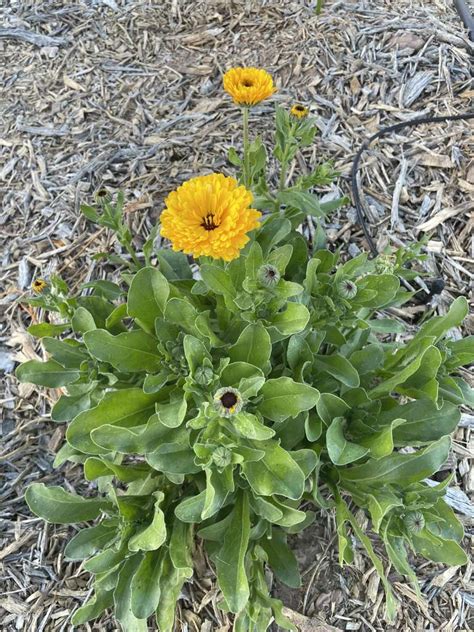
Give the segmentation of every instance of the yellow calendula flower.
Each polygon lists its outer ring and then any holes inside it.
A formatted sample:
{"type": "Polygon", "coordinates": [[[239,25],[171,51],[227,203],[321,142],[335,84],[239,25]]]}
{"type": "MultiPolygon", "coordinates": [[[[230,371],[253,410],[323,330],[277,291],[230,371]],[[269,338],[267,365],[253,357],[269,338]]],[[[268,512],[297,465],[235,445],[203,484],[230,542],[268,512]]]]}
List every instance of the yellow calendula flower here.
{"type": "Polygon", "coordinates": [[[236,67],[231,69],[224,74],[223,81],[224,89],[233,99],[235,103],[246,106],[251,106],[257,104],[272,95],[276,90],[273,81],[272,76],[265,70],[252,67],[236,67]]]}
{"type": "Polygon", "coordinates": [[[32,291],[38,294],[39,294],[43,293],[47,286],[47,282],[43,279],[41,278],[37,278],[32,282],[31,287],[32,291]]]}
{"type": "Polygon", "coordinates": [[[166,207],[160,218],[162,226],[161,235],[170,240],[175,251],[182,251],[195,257],[204,256],[229,261],[238,257],[240,251],[249,240],[247,233],[257,227],[261,213],[249,207],[253,200],[252,193],[243,186],[239,186],[235,179],[221,174],[212,174],[193,178],[168,195],[165,201],[166,207]]]}
{"type": "Polygon", "coordinates": [[[302,118],[306,118],[307,117],[309,113],[309,109],[306,107],[300,104],[295,104],[291,107],[290,114],[293,116],[300,119],[302,118]]]}

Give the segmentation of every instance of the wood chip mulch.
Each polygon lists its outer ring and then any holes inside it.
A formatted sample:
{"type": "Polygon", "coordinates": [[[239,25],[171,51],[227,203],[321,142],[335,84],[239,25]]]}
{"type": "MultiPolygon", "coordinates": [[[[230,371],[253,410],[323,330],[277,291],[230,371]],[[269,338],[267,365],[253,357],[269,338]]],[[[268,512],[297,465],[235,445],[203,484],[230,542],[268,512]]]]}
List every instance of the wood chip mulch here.
{"type": "MultiPolygon", "coordinates": [[[[79,469],[70,463],[53,472],[52,460],[63,439],[64,428],[49,421],[49,410],[59,393],[18,384],[11,373],[18,360],[44,357],[44,351],[25,331],[43,315],[16,302],[27,293],[32,279],[60,273],[74,289],[92,278],[103,278],[111,272],[93,254],[117,247],[112,237],[81,218],[79,208],[100,187],[125,190],[130,221],[138,249],[156,221],[167,193],[189,177],[212,170],[233,173],[225,155],[230,144],[240,144],[240,115],[221,88],[221,75],[231,65],[257,65],[272,72],[280,89],[275,99],[285,105],[297,100],[309,105],[321,131],[314,145],[298,157],[299,168],[308,169],[319,161],[331,159],[342,174],[335,185],[320,192],[327,199],[349,191],[349,173],[353,156],[363,141],[382,126],[424,115],[454,114],[473,111],[472,58],[474,50],[449,0],[362,0],[328,1],[321,16],[314,15],[315,2],[291,1],[212,0],[145,2],[129,0],[13,0],[2,4],[0,34],[0,201],[0,356],[2,437],[0,502],[0,630],[5,631],[71,631],[70,617],[89,594],[89,578],[79,565],[64,562],[62,550],[74,528],[48,525],[31,515],[22,498],[28,482],[37,481],[88,491],[79,469]]],[[[454,297],[470,293],[473,278],[474,156],[472,120],[424,126],[380,140],[365,153],[360,176],[368,218],[378,246],[408,244],[427,234],[428,261],[424,264],[431,278],[442,278],[446,288],[429,303],[407,307],[398,315],[412,326],[431,309],[443,314],[454,297]]],[[[472,565],[451,569],[417,559],[423,601],[400,577],[392,576],[401,605],[396,625],[390,626],[383,620],[384,596],[372,565],[357,549],[355,565],[341,570],[337,564],[334,518],[321,513],[315,526],[293,542],[305,580],[301,592],[274,586],[300,630],[427,631],[470,630],[469,609],[473,604],[472,565]]],[[[218,597],[207,561],[198,548],[195,577],[186,588],[178,612],[177,632],[231,631],[231,622],[216,608],[218,597]]],[[[456,435],[449,465],[456,473],[451,494],[466,528],[466,548],[473,534],[472,416],[466,410],[456,435]]],[[[340,245],[353,256],[367,247],[351,205],[328,218],[325,226],[330,245],[340,245]]],[[[274,105],[265,102],[252,114],[252,128],[268,139],[274,105]]],[[[118,630],[109,616],[82,630],[118,630]]],[[[464,333],[473,333],[474,321],[471,316],[464,333]]]]}

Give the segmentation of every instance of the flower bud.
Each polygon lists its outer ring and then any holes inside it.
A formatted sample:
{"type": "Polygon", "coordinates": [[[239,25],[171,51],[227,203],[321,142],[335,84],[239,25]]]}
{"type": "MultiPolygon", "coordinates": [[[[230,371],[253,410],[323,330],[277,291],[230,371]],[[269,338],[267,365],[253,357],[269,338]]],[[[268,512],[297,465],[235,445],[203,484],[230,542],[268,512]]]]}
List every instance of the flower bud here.
{"type": "Polygon", "coordinates": [[[357,294],[357,286],[352,281],[348,279],[343,280],[338,282],[337,286],[337,290],[340,296],[346,299],[350,299],[354,298],[357,294]]]}
{"type": "Polygon", "coordinates": [[[403,521],[405,527],[409,533],[415,534],[419,532],[424,528],[425,524],[425,520],[423,514],[419,511],[414,511],[406,514],[403,521]]]}
{"type": "Polygon", "coordinates": [[[231,463],[232,457],[232,453],[227,447],[220,446],[213,452],[212,456],[212,460],[218,468],[224,468],[231,463]]]}
{"type": "Polygon", "coordinates": [[[203,366],[198,366],[194,374],[194,378],[195,382],[202,386],[209,385],[213,381],[214,377],[214,373],[211,367],[203,366]]]}
{"type": "Polygon", "coordinates": [[[265,264],[260,267],[257,272],[257,279],[260,285],[264,287],[271,288],[275,286],[279,281],[281,277],[280,273],[276,267],[270,264],[265,264]]]}
{"type": "Polygon", "coordinates": [[[301,104],[297,103],[292,106],[290,112],[291,116],[292,116],[299,119],[305,118],[308,116],[309,112],[308,108],[304,106],[301,104]]]}
{"type": "Polygon", "coordinates": [[[37,294],[41,294],[45,291],[48,286],[47,282],[43,279],[41,278],[37,278],[32,282],[31,287],[32,291],[37,294]]]}

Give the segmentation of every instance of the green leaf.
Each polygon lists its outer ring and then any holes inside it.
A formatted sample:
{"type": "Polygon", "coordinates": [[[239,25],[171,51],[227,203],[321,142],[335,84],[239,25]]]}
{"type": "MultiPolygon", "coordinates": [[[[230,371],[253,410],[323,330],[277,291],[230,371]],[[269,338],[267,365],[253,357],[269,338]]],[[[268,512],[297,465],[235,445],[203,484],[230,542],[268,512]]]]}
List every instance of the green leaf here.
{"type": "Polygon", "coordinates": [[[93,330],[97,328],[94,318],[90,312],[85,307],[79,306],[74,312],[72,319],[72,327],[76,333],[84,333],[88,331],[93,330]]]}
{"type": "Polygon", "coordinates": [[[79,378],[80,374],[77,369],[65,368],[54,360],[49,360],[46,362],[41,362],[34,360],[30,360],[20,365],[16,370],[15,374],[20,382],[34,383],[34,384],[51,388],[55,388],[73,383],[79,378]]]}
{"type": "Polygon", "coordinates": [[[93,454],[102,454],[108,451],[95,444],[91,437],[91,431],[104,425],[118,426],[128,428],[145,424],[155,411],[155,403],[159,395],[147,395],[140,389],[127,389],[119,391],[108,392],[97,406],[81,413],[72,421],[67,431],[67,439],[70,445],[82,452],[93,454]]]}
{"type": "Polygon", "coordinates": [[[439,563],[447,564],[451,566],[463,565],[468,563],[469,559],[458,543],[453,540],[447,540],[439,538],[430,533],[424,528],[419,535],[411,534],[410,539],[415,551],[430,560],[439,563]]]}
{"type": "Polygon", "coordinates": [[[459,423],[460,413],[458,407],[446,401],[439,409],[435,403],[425,399],[397,406],[381,413],[376,421],[376,429],[387,426],[394,420],[400,418],[405,420],[404,424],[394,428],[393,437],[395,445],[401,446],[405,445],[416,446],[426,444],[439,439],[444,436],[452,433],[459,423]]]}
{"type": "Polygon", "coordinates": [[[223,506],[230,491],[233,491],[234,484],[232,471],[232,467],[227,467],[221,472],[214,470],[206,469],[206,481],[205,500],[200,519],[205,520],[211,517],[219,511],[223,506]]]}
{"type": "Polygon", "coordinates": [[[268,264],[273,265],[278,269],[281,275],[284,275],[288,264],[291,259],[293,252],[293,246],[290,244],[286,244],[277,248],[270,252],[267,261],[268,264]]]}
{"type": "Polygon", "coordinates": [[[132,580],[140,565],[142,560],[142,555],[135,555],[125,560],[120,571],[117,585],[114,592],[115,617],[120,623],[124,632],[148,632],[148,628],[146,619],[138,619],[133,613],[131,608],[132,586],[132,580]]]}
{"type": "Polygon", "coordinates": [[[261,369],[257,368],[254,364],[250,364],[245,362],[231,362],[221,371],[221,386],[233,386],[238,387],[242,380],[251,380],[254,378],[259,378],[263,379],[263,373],[261,369]]]}
{"type": "Polygon", "coordinates": [[[176,252],[170,249],[161,249],[156,252],[156,256],[158,260],[160,270],[165,277],[170,281],[173,281],[187,279],[192,279],[192,271],[189,264],[187,256],[181,252],[176,252]]]}
{"type": "Polygon", "coordinates": [[[181,389],[177,389],[177,391],[171,394],[171,399],[169,403],[156,403],[156,412],[161,423],[165,426],[171,428],[179,427],[185,418],[187,410],[186,394],[182,393],[181,389]]]}
{"type": "Polygon", "coordinates": [[[275,431],[261,423],[256,416],[245,412],[241,412],[232,417],[231,424],[233,430],[243,437],[259,441],[269,439],[275,435],[275,431]]]}
{"type": "Polygon", "coordinates": [[[199,314],[194,306],[187,300],[176,298],[171,298],[167,304],[165,312],[165,319],[172,323],[177,325],[189,333],[196,333],[196,320],[199,314]]]}
{"type": "Polygon", "coordinates": [[[151,470],[146,464],[122,465],[117,464],[105,459],[94,457],[88,457],[84,464],[84,475],[87,481],[91,481],[104,476],[116,476],[119,481],[126,482],[130,482],[146,478],[150,474],[151,470]]]}
{"type": "Polygon", "coordinates": [[[436,472],[447,459],[450,445],[450,437],[444,437],[421,450],[413,454],[402,454],[396,453],[378,460],[372,459],[361,465],[357,465],[340,471],[340,475],[343,481],[372,483],[381,482],[385,484],[392,483],[399,485],[409,484],[420,481],[436,472]]]}
{"type": "Polygon", "coordinates": [[[54,405],[51,411],[51,418],[56,422],[70,421],[81,412],[90,408],[91,402],[91,393],[86,393],[75,397],[70,397],[63,394],[60,398],[54,405]]]}
{"type": "Polygon", "coordinates": [[[95,595],[76,611],[73,615],[71,621],[73,625],[80,625],[98,617],[102,614],[102,612],[113,605],[113,591],[100,590],[96,585],[95,590],[95,595]]]}
{"type": "Polygon", "coordinates": [[[230,276],[224,269],[214,264],[204,264],[200,266],[200,272],[203,280],[206,284],[208,288],[217,294],[226,296],[231,299],[235,296],[236,291],[230,276]]]}
{"type": "Polygon", "coordinates": [[[161,492],[156,492],[155,495],[157,499],[154,505],[154,515],[151,523],[131,537],[128,543],[128,547],[130,551],[135,552],[140,550],[147,551],[157,550],[166,541],[167,531],[166,532],[165,518],[160,506],[164,499],[164,494],[161,492]]]}
{"type": "Polygon", "coordinates": [[[320,418],[329,426],[334,419],[340,417],[344,417],[350,409],[350,406],[342,399],[331,393],[321,393],[318,401],[315,407],[320,418]]]}
{"type": "Polygon", "coordinates": [[[287,451],[274,441],[269,441],[265,444],[259,442],[258,446],[265,450],[264,458],[254,462],[244,462],[241,469],[255,493],[264,496],[269,496],[276,494],[296,500],[303,495],[305,477],[301,469],[287,451]]]}
{"type": "Polygon", "coordinates": [[[107,526],[100,524],[99,525],[83,529],[76,534],[68,543],[65,548],[64,553],[66,559],[76,561],[85,559],[97,553],[114,540],[117,536],[117,532],[115,527],[107,526]]]}
{"type": "Polygon", "coordinates": [[[102,510],[111,509],[111,503],[102,499],[85,499],[77,495],[66,492],[63,488],[55,486],[47,488],[43,483],[33,483],[27,489],[25,495],[25,499],[31,511],[40,517],[49,522],[60,524],[70,524],[76,522],[92,520],[98,517],[102,510]]]}
{"type": "Polygon", "coordinates": [[[310,314],[306,306],[300,303],[288,302],[285,311],[279,312],[272,318],[271,323],[281,334],[286,335],[296,334],[305,328],[310,318],[310,314]]]}
{"type": "Polygon", "coordinates": [[[254,281],[257,279],[259,269],[264,263],[262,251],[260,244],[254,240],[249,250],[248,254],[245,259],[245,269],[247,278],[248,278],[254,281]]]}
{"type": "Polygon", "coordinates": [[[159,471],[174,474],[190,474],[198,472],[201,468],[194,463],[194,452],[186,445],[178,443],[166,443],[159,446],[157,450],[148,454],[146,458],[147,462],[155,469],[159,471]]]}
{"type": "Polygon", "coordinates": [[[196,370],[196,369],[202,365],[205,359],[210,359],[210,355],[202,341],[195,337],[190,335],[185,335],[183,341],[183,346],[186,359],[191,373],[193,374],[196,370]]]}
{"type": "Polygon", "coordinates": [[[100,360],[109,363],[119,371],[128,372],[157,372],[161,367],[161,360],[157,348],[157,340],[152,336],[140,330],[135,330],[114,336],[101,328],[84,333],[84,340],[91,354],[100,360]]]}
{"type": "Polygon", "coordinates": [[[156,619],[160,632],[174,632],[175,628],[174,624],[176,603],[179,598],[182,588],[186,580],[186,574],[174,567],[168,554],[164,560],[160,583],[160,600],[156,612],[156,619]]]}
{"type": "Polygon", "coordinates": [[[341,417],[337,417],[332,422],[326,433],[327,451],[332,462],[336,465],[346,465],[355,461],[361,458],[367,454],[369,450],[361,445],[347,441],[344,435],[345,420],[341,417]]]}
{"type": "Polygon", "coordinates": [[[160,580],[162,572],[164,556],[160,550],[146,552],[131,581],[131,593],[130,602],[132,613],[139,619],[145,619],[151,615],[157,608],[160,598],[161,593],[160,580]]]}
{"type": "Polygon", "coordinates": [[[265,367],[269,360],[271,355],[272,346],[269,334],[261,323],[257,323],[247,325],[234,345],[229,348],[229,356],[232,362],[237,362],[239,361],[248,363],[260,368],[265,367]]]}
{"type": "Polygon", "coordinates": [[[176,518],[174,518],[169,547],[170,558],[175,568],[185,574],[189,579],[193,574],[193,561],[192,557],[193,541],[193,526],[182,522],[176,518]]]}
{"type": "Polygon", "coordinates": [[[83,362],[90,358],[85,347],[75,340],[69,339],[63,340],[59,340],[55,338],[46,337],[42,339],[45,350],[53,357],[53,359],[66,368],[74,368],[78,370],[83,362]]]}
{"type": "Polygon", "coordinates": [[[275,216],[270,216],[261,226],[258,232],[257,239],[261,246],[264,256],[268,254],[276,244],[280,243],[285,237],[287,237],[291,230],[291,222],[286,218],[275,216]]]}
{"type": "Polygon", "coordinates": [[[259,412],[265,417],[273,421],[279,422],[284,420],[289,417],[294,417],[303,411],[308,410],[314,407],[318,401],[319,397],[319,391],[306,384],[296,382],[287,376],[268,380],[263,386],[261,390],[262,400],[258,405],[259,412]]]}
{"type": "Polygon", "coordinates": [[[156,318],[163,315],[170,291],[168,282],[164,275],[156,269],[151,267],[145,267],[140,269],[133,279],[128,293],[127,306],[129,316],[133,317],[138,324],[148,333],[154,333],[154,323],[156,318]]]}
{"type": "Polygon", "coordinates": [[[55,336],[60,334],[70,327],[69,323],[62,324],[40,323],[31,325],[27,328],[27,332],[33,336],[38,338],[42,338],[46,336],[55,336]]]}
{"type": "Polygon", "coordinates": [[[299,588],[301,585],[301,579],[298,568],[298,564],[294,554],[287,544],[285,533],[280,529],[272,529],[271,538],[262,538],[259,542],[267,554],[269,564],[276,575],[283,583],[292,588],[299,588]]]}
{"type": "Polygon", "coordinates": [[[204,508],[206,495],[206,491],[204,490],[195,496],[187,497],[178,504],[175,510],[176,517],[181,521],[187,523],[197,523],[201,521],[201,515],[204,508]]]}
{"type": "Polygon", "coordinates": [[[238,614],[247,604],[250,592],[245,567],[245,558],[249,541],[250,529],[249,503],[247,494],[241,493],[236,501],[232,514],[232,518],[227,529],[222,546],[216,558],[216,567],[218,582],[230,611],[238,614]]]}
{"type": "Polygon", "coordinates": [[[91,436],[94,443],[108,451],[115,451],[124,454],[145,454],[151,452],[156,449],[156,446],[162,443],[168,443],[173,440],[176,436],[177,431],[169,428],[165,426],[159,421],[158,416],[155,414],[149,417],[148,423],[133,428],[129,428],[105,424],[92,431],[91,436]]]}
{"type": "Polygon", "coordinates": [[[345,357],[339,354],[335,354],[331,355],[314,355],[314,364],[316,368],[329,374],[346,386],[350,388],[355,388],[359,386],[360,382],[359,375],[357,371],[345,357]]]}
{"type": "Polygon", "coordinates": [[[323,217],[324,213],[321,208],[319,201],[313,194],[306,192],[294,190],[289,191],[283,191],[278,193],[277,200],[283,205],[294,208],[306,215],[311,215],[315,217],[323,217]]]}

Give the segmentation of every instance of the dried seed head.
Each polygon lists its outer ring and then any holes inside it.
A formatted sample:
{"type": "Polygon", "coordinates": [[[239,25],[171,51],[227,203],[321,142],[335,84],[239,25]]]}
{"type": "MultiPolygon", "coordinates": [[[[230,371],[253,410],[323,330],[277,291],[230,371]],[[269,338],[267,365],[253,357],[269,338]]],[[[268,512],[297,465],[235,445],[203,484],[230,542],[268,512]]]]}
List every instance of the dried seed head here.
{"type": "Polygon", "coordinates": [[[344,279],[338,283],[337,288],[339,295],[344,298],[349,299],[354,298],[357,294],[357,286],[352,281],[348,279],[344,279]]]}
{"type": "Polygon", "coordinates": [[[243,400],[241,395],[237,389],[230,387],[225,387],[219,389],[214,396],[214,404],[217,411],[221,416],[228,417],[238,413],[242,408],[243,404],[243,400]]]}
{"type": "Polygon", "coordinates": [[[419,511],[414,511],[406,514],[403,521],[406,528],[409,533],[413,533],[415,534],[419,532],[424,528],[425,524],[425,520],[423,514],[419,511]]]}
{"type": "Polygon", "coordinates": [[[258,281],[261,286],[271,288],[275,286],[279,281],[281,277],[280,273],[276,267],[270,264],[265,264],[260,267],[257,273],[257,277],[258,281]]]}

